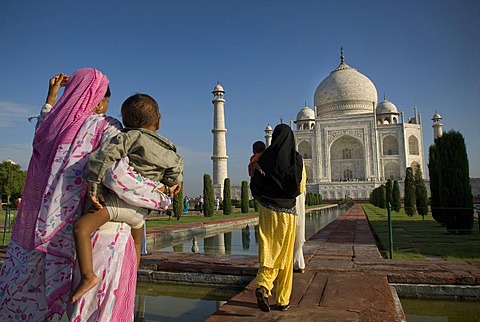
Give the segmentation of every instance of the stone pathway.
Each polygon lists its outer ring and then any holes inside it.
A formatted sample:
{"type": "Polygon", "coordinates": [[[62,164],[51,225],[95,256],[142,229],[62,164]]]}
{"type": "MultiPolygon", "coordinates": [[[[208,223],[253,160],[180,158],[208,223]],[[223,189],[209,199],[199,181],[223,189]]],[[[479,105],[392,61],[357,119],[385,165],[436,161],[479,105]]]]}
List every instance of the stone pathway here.
{"type": "Polygon", "coordinates": [[[294,286],[291,298],[291,308],[285,312],[274,310],[274,296],[269,300],[273,310],[265,314],[257,308],[254,292],[256,285],[254,279],[258,265],[257,256],[180,253],[158,253],[142,258],[142,270],[139,276],[141,280],[165,280],[185,282],[216,284],[228,283],[247,286],[236,296],[231,299],[207,320],[211,322],[229,320],[307,321],[405,321],[405,317],[399,304],[395,289],[408,296],[449,297],[480,299],[480,262],[461,262],[445,261],[440,259],[416,261],[396,260],[383,259],[378,250],[366,217],[360,205],[354,206],[311,238],[304,246],[304,254],[307,266],[304,274],[294,273],[294,286]]]}
{"type": "MultiPolygon", "coordinates": [[[[164,280],[196,283],[246,285],[242,292],[231,299],[206,320],[211,322],[238,320],[295,321],[406,321],[394,289],[406,296],[448,297],[467,298],[480,300],[480,262],[463,262],[445,261],[440,259],[416,261],[382,259],[367,220],[360,205],[356,204],[350,209],[315,235],[305,244],[304,251],[307,266],[304,274],[294,273],[294,283],[290,310],[283,312],[276,310],[274,296],[269,300],[273,310],[265,314],[257,308],[254,292],[255,288],[255,275],[258,268],[257,256],[183,253],[157,253],[142,257],[139,279],[149,281],[164,280]]],[[[217,221],[193,224],[181,224],[175,227],[149,229],[148,234],[161,235],[163,231],[171,234],[173,230],[206,229],[208,225],[221,226],[223,221],[233,222],[240,219],[230,218],[217,221]]],[[[252,216],[240,220],[252,220],[252,216]]]]}

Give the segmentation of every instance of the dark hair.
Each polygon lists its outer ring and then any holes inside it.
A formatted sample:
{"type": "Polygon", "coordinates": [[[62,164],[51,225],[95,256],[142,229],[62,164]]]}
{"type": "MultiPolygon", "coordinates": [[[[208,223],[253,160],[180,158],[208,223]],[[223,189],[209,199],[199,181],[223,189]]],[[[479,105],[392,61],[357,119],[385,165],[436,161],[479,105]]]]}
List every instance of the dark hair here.
{"type": "Polygon", "coordinates": [[[258,153],[263,152],[266,148],[266,146],[264,142],[262,141],[256,141],[253,145],[253,151],[254,153],[258,153]]]}
{"type": "Polygon", "coordinates": [[[104,96],[105,97],[111,98],[109,97],[111,97],[111,93],[109,85],[107,85],[107,90],[104,96]]]}
{"type": "Polygon", "coordinates": [[[125,127],[132,128],[146,128],[153,125],[156,125],[159,118],[161,118],[158,103],[150,95],[138,93],[131,96],[124,101],[121,108],[122,120],[125,127]]]}

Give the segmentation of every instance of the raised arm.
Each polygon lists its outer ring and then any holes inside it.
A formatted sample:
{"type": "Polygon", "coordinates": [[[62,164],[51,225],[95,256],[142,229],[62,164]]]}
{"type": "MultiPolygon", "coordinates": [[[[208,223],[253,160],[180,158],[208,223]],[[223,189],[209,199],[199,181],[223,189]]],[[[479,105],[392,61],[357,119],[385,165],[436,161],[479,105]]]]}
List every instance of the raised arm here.
{"type": "MultiPolygon", "coordinates": [[[[58,97],[58,92],[60,88],[65,86],[65,85],[68,80],[69,76],[61,73],[60,73],[53,76],[49,81],[49,88],[46,100],[44,105],[43,105],[39,115],[37,118],[37,122],[36,127],[37,128],[39,124],[43,121],[46,116],[52,109],[58,97]]],[[[34,119],[36,117],[32,117],[28,120],[34,119]]]]}

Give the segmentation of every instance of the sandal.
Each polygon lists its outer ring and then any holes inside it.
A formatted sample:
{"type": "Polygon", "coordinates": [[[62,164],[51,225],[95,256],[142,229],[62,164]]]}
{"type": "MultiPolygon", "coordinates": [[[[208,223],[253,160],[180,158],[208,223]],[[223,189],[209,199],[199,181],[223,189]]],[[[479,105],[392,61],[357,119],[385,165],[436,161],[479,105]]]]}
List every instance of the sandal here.
{"type": "Polygon", "coordinates": [[[270,307],[268,302],[268,298],[265,296],[263,290],[266,288],[262,287],[260,287],[256,289],[255,293],[257,301],[257,304],[260,310],[264,312],[268,312],[270,311],[270,307]]]}

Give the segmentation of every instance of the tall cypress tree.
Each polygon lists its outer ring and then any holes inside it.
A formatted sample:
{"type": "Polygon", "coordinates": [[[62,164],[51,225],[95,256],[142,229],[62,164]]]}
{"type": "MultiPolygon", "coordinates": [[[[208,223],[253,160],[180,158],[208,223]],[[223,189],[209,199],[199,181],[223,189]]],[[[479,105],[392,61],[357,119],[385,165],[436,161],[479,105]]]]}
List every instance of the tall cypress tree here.
{"type": "Polygon", "coordinates": [[[393,190],[392,184],[392,180],[390,179],[388,179],[385,186],[386,190],[386,204],[388,208],[388,205],[392,206],[393,201],[392,188],[393,190]]]}
{"type": "Polygon", "coordinates": [[[442,217],[442,213],[440,207],[440,178],[439,173],[437,169],[438,165],[436,153],[437,149],[435,143],[429,147],[429,160],[428,165],[430,181],[431,203],[431,210],[433,219],[444,226],[444,221],[442,217]]]}
{"type": "Polygon", "coordinates": [[[230,183],[230,179],[225,177],[224,182],[223,201],[223,214],[227,215],[231,214],[232,210],[231,197],[230,183]]]}
{"type": "Polygon", "coordinates": [[[440,207],[442,210],[442,217],[448,231],[455,233],[470,233],[473,226],[473,198],[470,185],[468,159],[464,138],[459,132],[451,130],[445,133],[435,141],[437,148],[436,156],[438,161],[439,185],[439,193],[440,207]]]}
{"type": "Polygon", "coordinates": [[[428,196],[427,191],[423,177],[423,174],[420,165],[416,165],[416,170],[414,176],[415,188],[416,206],[418,213],[418,214],[422,216],[423,219],[428,213],[428,196]]]}
{"type": "Polygon", "coordinates": [[[386,189],[384,185],[381,185],[378,189],[378,199],[379,207],[385,209],[386,207],[386,189]]]}
{"type": "Polygon", "coordinates": [[[184,199],[183,194],[183,184],[182,186],[179,193],[173,196],[173,210],[175,217],[179,220],[183,211],[183,203],[184,199]]]}
{"type": "Polygon", "coordinates": [[[392,199],[392,209],[397,212],[399,212],[401,208],[401,201],[400,190],[399,185],[397,180],[394,180],[393,184],[392,199]]]}
{"type": "Polygon", "coordinates": [[[205,217],[209,217],[213,216],[214,210],[214,198],[213,183],[209,174],[204,174],[203,180],[204,182],[204,187],[203,191],[204,199],[203,209],[204,215],[205,217]]]}
{"type": "Polygon", "coordinates": [[[242,181],[241,186],[241,212],[244,213],[248,213],[249,211],[249,203],[248,188],[249,190],[248,182],[246,181],[242,181]]]}
{"type": "Polygon", "coordinates": [[[416,206],[415,185],[412,167],[408,167],[406,170],[405,185],[405,196],[404,205],[405,213],[409,216],[413,216],[416,212],[416,206]]]}

